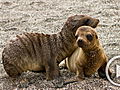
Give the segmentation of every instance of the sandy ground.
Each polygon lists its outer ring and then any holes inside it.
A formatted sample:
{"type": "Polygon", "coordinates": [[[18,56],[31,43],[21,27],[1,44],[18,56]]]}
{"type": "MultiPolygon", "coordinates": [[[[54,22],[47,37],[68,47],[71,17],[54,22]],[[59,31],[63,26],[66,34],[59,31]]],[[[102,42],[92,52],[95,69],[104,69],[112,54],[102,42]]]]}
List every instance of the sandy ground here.
{"type": "MultiPolygon", "coordinates": [[[[85,14],[99,19],[100,23],[97,29],[101,43],[102,43],[109,58],[114,57],[112,56],[120,55],[120,25],[120,0],[0,0],[0,62],[2,63],[1,57],[2,51],[4,47],[8,40],[18,34],[25,32],[35,32],[52,33],[56,33],[61,30],[62,27],[64,23],[68,17],[69,16],[77,14],[85,14]]],[[[61,69],[61,75],[59,79],[58,80],[48,81],[45,80],[45,73],[34,73],[30,72],[24,73],[23,74],[20,78],[14,79],[14,80],[8,77],[3,68],[2,64],[0,64],[0,90],[52,90],[102,90],[120,90],[120,88],[113,85],[108,81],[106,80],[100,79],[96,72],[95,76],[88,78],[86,78],[86,80],[80,82],[68,84],[61,88],[56,88],[54,87],[60,86],[59,80],[63,80],[71,78],[71,77],[75,75],[65,69],[61,69]]]]}

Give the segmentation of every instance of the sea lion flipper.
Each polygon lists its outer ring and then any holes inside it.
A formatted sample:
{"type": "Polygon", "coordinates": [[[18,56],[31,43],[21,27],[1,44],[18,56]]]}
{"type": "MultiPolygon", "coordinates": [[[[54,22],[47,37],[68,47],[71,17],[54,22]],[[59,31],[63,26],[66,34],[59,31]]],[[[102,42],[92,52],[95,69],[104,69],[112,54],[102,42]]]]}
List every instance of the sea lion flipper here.
{"type": "MultiPolygon", "coordinates": [[[[107,63],[106,61],[98,70],[98,75],[102,78],[107,79],[106,75],[105,70],[107,63]]],[[[111,71],[110,70],[108,71],[110,76],[111,76],[111,71]]]]}

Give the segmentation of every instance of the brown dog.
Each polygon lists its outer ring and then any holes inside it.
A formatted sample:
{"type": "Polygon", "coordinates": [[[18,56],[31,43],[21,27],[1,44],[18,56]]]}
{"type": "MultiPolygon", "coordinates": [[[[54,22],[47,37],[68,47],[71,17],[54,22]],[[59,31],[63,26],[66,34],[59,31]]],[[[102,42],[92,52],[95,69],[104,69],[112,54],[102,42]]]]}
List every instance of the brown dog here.
{"type": "MultiPolygon", "coordinates": [[[[107,57],[103,49],[103,48],[99,42],[99,40],[97,34],[93,28],[88,26],[82,26],[78,28],[75,35],[76,39],[76,42],[79,47],[78,47],[68,59],[66,59],[66,65],[69,70],[76,73],[77,75],[77,79],[79,80],[83,80],[84,78],[84,76],[90,76],[96,72],[97,70],[100,77],[104,78],[106,77],[105,74],[105,67],[107,63],[107,57]]],[[[61,65],[64,64],[63,61],[61,65]]]]}
{"type": "Polygon", "coordinates": [[[14,77],[18,76],[23,72],[27,71],[28,70],[37,71],[41,71],[45,70],[46,72],[46,76],[47,80],[50,80],[57,76],[59,76],[59,69],[57,63],[61,62],[62,60],[71,55],[73,51],[78,47],[74,46],[76,40],[74,35],[79,26],[87,25],[92,27],[96,27],[99,22],[99,20],[85,15],[75,15],[70,17],[69,17],[62,29],[60,33],[54,34],[48,35],[48,34],[30,33],[26,33],[19,35],[17,35],[15,39],[10,41],[5,47],[3,51],[2,56],[3,63],[5,70],[10,77],[14,77]]]}

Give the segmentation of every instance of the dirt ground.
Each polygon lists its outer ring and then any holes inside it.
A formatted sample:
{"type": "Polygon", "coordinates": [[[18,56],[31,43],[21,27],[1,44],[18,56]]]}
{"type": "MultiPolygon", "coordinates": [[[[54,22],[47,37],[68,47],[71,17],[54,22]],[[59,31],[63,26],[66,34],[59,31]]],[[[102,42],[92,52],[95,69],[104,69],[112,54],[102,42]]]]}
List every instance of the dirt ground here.
{"type": "Polygon", "coordinates": [[[56,88],[61,86],[61,82],[59,81],[63,80],[68,79],[74,76],[74,74],[70,72],[66,69],[61,69],[60,71],[61,75],[59,79],[51,81],[46,81],[45,78],[45,73],[37,73],[29,72],[23,73],[23,74],[20,78],[14,79],[9,78],[5,72],[3,66],[2,67],[1,57],[2,51],[4,47],[8,40],[18,34],[25,32],[35,32],[52,33],[56,33],[61,30],[62,27],[67,18],[72,15],[78,14],[82,14],[89,15],[93,17],[97,18],[100,20],[100,24],[97,28],[98,35],[103,46],[109,58],[111,58],[114,56],[120,55],[120,4],[120,0],[0,0],[0,63],[1,61],[0,68],[0,90],[52,90],[120,90],[120,88],[113,85],[108,81],[102,79],[98,77],[97,72],[93,77],[87,78],[83,81],[69,84],[66,85],[61,88],[56,88]]]}

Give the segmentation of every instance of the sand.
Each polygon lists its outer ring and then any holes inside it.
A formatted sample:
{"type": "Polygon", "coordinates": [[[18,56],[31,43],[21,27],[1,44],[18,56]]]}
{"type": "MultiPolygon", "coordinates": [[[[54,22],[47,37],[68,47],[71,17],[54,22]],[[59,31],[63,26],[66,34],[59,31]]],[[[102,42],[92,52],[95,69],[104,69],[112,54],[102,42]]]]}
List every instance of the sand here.
{"type": "Polygon", "coordinates": [[[48,81],[45,80],[45,73],[36,73],[30,72],[22,73],[24,74],[20,77],[13,80],[7,76],[2,65],[1,58],[2,51],[4,47],[7,42],[8,41],[16,35],[25,32],[37,32],[42,33],[40,32],[47,33],[56,33],[61,30],[62,27],[67,18],[72,15],[78,14],[82,14],[89,15],[93,17],[100,19],[100,23],[96,29],[97,29],[98,35],[103,46],[109,58],[109,59],[113,57],[114,56],[120,55],[120,4],[120,0],[1,0],[0,3],[0,63],[1,61],[0,68],[0,90],[42,90],[73,90],[119,90],[120,88],[113,85],[107,80],[104,80],[98,77],[97,72],[93,77],[87,78],[83,81],[66,85],[61,88],[56,88],[54,87],[60,86],[59,80],[63,80],[68,79],[74,76],[74,74],[70,72],[66,69],[61,69],[61,75],[58,80],[48,81]]]}

